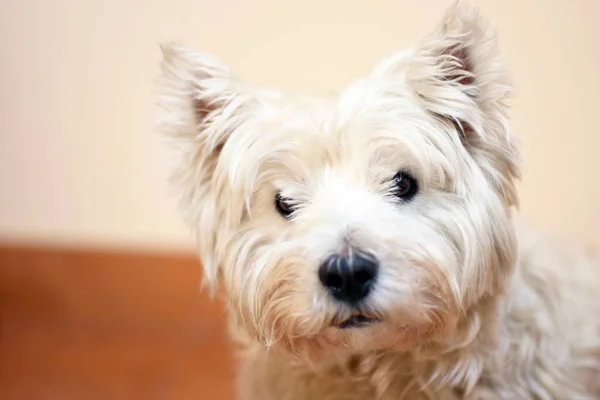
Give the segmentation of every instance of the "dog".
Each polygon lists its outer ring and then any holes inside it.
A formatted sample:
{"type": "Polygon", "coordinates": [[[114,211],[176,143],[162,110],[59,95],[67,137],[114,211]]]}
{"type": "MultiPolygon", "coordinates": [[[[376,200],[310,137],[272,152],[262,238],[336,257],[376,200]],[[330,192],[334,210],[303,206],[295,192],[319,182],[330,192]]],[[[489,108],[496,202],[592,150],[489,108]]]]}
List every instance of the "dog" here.
{"type": "Polygon", "coordinates": [[[459,2],[448,8],[440,23],[414,48],[391,55],[379,63],[368,76],[358,79],[330,98],[309,98],[251,86],[236,77],[219,59],[175,42],[163,44],[157,96],[161,111],[159,126],[169,150],[171,182],[180,202],[183,216],[197,234],[198,250],[207,287],[226,295],[231,337],[239,349],[238,398],[244,400],[399,400],[404,399],[551,400],[600,399],[600,267],[590,253],[530,227],[518,217],[518,186],[522,161],[518,141],[508,125],[508,105],[512,90],[510,75],[501,61],[496,36],[481,13],[473,7],[459,2]]]}

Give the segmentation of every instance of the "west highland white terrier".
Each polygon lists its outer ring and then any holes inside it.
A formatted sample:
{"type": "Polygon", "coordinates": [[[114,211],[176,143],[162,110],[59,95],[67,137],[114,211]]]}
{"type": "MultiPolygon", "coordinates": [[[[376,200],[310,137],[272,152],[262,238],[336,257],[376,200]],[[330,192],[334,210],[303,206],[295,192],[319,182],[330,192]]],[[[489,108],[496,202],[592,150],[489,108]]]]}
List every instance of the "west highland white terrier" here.
{"type": "Polygon", "coordinates": [[[179,195],[185,220],[197,231],[198,249],[208,286],[221,289],[227,298],[232,338],[240,346],[239,398],[247,400],[394,400],[443,399],[567,400],[600,399],[600,268],[585,251],[556,242],[519,222],[515,213],[518,203],[516,184],[520,174],[520,149],[507,121],[507,100],[513,87],[500,59],[496,39],[477,10],[462,4],[452,5],[437,28],[413,49],[385,58],[368,76],[356,81],[331,98],[315,99],[255,88],[241,82],[215,57],[175,44],[163,45],[159,100],[163,113],[160,125],[172,151],[172,182],[179,195]]]}

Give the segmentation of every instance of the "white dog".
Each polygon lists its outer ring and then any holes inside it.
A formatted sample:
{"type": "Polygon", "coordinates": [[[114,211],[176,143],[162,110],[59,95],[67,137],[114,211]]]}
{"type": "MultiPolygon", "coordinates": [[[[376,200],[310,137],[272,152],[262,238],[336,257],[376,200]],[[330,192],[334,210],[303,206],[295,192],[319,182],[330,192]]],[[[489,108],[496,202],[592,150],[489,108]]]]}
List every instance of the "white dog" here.
{"type": "Polygon", "coordinates": [[[173,151],[173,184],[179,193],[185,218],[197,231],[199,251],[208,284],[227,293],[232,336],[242,349],[238,398],[250,400],[551,399],[555,400],[600,399],[600,268],[580,249],[563,248],[517,222],[515,214],[520,158],[517,142],[508,126],[506,102],[512,87],[499,57],[496,41],[477,11],[459,3],[451,7],[441,24],[417,47],[386,59],[368,76],[353,83],[333,98],[309,99],[244,86],[217,58],[174,44],[164,45],[159,102],[165,112],[160,125],[173,151]]]}

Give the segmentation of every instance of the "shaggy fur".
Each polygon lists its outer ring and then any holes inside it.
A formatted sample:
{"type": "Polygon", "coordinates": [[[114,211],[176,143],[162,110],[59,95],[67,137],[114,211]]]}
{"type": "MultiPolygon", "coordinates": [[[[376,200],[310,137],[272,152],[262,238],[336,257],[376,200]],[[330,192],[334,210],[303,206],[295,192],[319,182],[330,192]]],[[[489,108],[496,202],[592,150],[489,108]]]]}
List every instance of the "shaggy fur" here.
{"type": "Polygon", "coordinates": [[[210,288],[222,288],[227,296],[232,336],[242,349],[238,397],[245,400],[558,399],[600,399],[600,302],[597,298],[600,270],[582,250],[565,247],[522,225],[515,215],[520,158],[517,142],[507,123],[507,102],[512,84],[500,60],[495,38],[475,9],[458,4],[450,8],[440,25],[418,46],[385,59],[370,75],[351,84],[333,98],[313,99],[249,87],[233,76],[226,66],[213,57],[175,44],[164,45],[159,103],[164,111],[161,127],[172,151],[172,177],[186,219],[197,232],[199,253],[210,288]],[[318,279],[318,268],[330,254],[355,251],[371,254],[380,261],[380,275],[365,302],[354,306],[334,300],[318,279]],[[397,171],[409,172],[418,181],[419,191],[410,202],[394,197],[397,171]],[[378,323],[343,330],[339,324],[356,314],[379,319],[378,323]],[[274,201],[279,194],[292,212],[288,219],[278,213],[274,201]]]}

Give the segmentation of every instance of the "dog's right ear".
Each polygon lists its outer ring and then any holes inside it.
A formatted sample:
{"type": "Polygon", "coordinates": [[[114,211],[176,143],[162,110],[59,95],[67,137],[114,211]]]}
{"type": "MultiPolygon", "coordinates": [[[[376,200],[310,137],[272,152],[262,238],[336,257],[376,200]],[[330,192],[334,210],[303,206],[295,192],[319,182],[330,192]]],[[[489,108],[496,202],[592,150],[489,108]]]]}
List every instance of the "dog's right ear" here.
{"type": "Polygon", "coordinates": [[[251,101],[244,93],[239,82],[232,76],[227,66],[212,56],[186,48],[178,44],[170,43],[161,46],[162,56],[160,75],[158,81],[158,105],[160,109],[159,129],[167,143],[170,174],[172,186],[176,191],[185,220],[197,234],[200,257],[204,267],[206,280],[210,283],[216,283],[219,263],[215,253],[217,225],[222,212],[218,195],[219,189],[214,187],[214,180],[222,180],[223,171],[219,172],[219,157],[232,132],[244,117],[251,101]]]}

